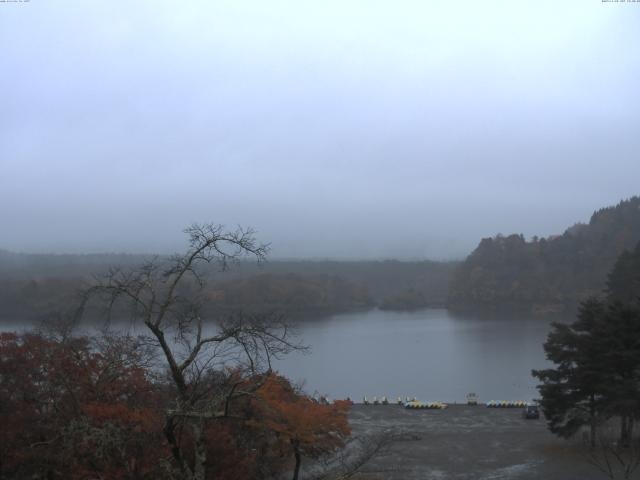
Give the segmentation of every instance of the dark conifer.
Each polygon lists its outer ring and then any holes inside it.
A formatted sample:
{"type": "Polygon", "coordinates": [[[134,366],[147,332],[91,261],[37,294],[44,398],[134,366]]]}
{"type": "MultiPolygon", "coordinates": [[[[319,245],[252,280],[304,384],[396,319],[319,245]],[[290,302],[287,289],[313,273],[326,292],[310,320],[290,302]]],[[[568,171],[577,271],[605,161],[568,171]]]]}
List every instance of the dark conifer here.
{"type": "Polygon", "coordinates": [[[556,364],[555,368],[535,370],[531,373],[543,383],[538,388],[542,397],[540,403],[546,416],[549,429],[554,433],[566,438],[573,435],[584,426],[589,426],[591,446],[595,446],[597,426],[605,409],[604,400],[604,386],[608,380],[606,366],[602,364],[602,347],[596,334],[604,319],[605,306],[599,300],[592,298],[582,303],[577,321],[570,325],[555,323],[544,345],[547,359],[556,364]]]}

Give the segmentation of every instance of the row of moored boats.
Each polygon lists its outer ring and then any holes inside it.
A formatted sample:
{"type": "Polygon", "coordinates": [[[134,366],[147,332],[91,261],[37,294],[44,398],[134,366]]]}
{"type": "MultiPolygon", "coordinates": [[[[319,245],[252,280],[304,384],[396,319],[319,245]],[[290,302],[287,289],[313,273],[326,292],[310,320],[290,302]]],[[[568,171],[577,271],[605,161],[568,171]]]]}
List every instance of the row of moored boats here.
{"type": "MultiPolygon", "coordinates": [[[[366,395],[363,399],[363,405],[386,405],[395,404],[403,406],[408,409],[443,409],[447,408],[448,404],[441,402],[424,402],[420,401],[415,397],[405,397],[404,401],[401,396],[394,402],[390,402],[386,396],[378,398],[375,396],[369,399],[366,395]]],[[[492,400],[486,403],[486,408],[522,408],[527,407],[528,402],[521,400],[512,401],[504,400],[492,400]]],[[[468,405],[477,405],[477,399],[475,395],[472,397],[468,398],[468,405]]]]}

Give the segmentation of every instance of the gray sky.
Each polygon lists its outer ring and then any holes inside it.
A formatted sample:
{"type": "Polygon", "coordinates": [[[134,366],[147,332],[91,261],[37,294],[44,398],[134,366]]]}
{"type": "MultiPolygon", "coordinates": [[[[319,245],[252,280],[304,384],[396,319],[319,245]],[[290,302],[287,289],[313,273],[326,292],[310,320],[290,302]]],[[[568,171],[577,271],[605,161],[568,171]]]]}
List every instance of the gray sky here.
{"type": "Polygon", "coordinates": [[[183,248],[182,228],[195,221],[254,226],[262,240],[272,242],[273,257],[456,258],[468,254],[482,237],[502,233],[550,235],[589,217],[593,210],[640,192],[640,3],[607,3],[600,0],[462,1],[291,0],[287,1],[92,1],[32,0],[27,3],[0,3],[0,248],[30,252],[171,251],[183,248]]]}

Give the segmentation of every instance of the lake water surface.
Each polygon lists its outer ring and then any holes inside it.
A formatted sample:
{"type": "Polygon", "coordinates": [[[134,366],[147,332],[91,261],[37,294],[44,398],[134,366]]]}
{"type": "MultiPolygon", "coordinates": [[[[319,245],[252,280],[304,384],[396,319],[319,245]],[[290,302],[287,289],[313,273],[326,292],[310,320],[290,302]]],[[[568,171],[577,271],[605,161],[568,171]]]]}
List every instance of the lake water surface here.
{"type": "Polygon", "coordinates": [[[426,401],[463,402],[468,392],[476,392],[482,402],[493,399],[516,400],[530,400],[537,397],[536,381],[530,374],[532,368],[544,368],[547,364],[542,345],[550,328],[550,320],[538,318],[457,316],[444,309],[429,309],[413,312],[394,312],[375,310],[364,312],[338,315],[300,325],[302,340],[312,348],[309,354],[296,353],[287,357],[276,366],[280,371],[293,380],[306,379],[306,389],[311,392],[316,390],[333,398],[349,397],[359,402],[365,394],[368,398],[385,395],[394,399],[400,396],[414,396],[426,401]]]}
{"type": "MultiPolygon", "coordinates": [[[[368,398],[385,396],[391,399],[408,396],[427,401],[463,402],[468,392],[477,392],[481,401],[496,400],[530,400],[537,397],[536,381],[530,374],[532,368],[544,368],[547,364],[542,346],[550,327],[550,319],[516,316],[466,316],[456,315],[444,309],[428,309],[412,312],[394,312],[375,310],[337,315],[305,322],[298,326],[301,342],[311,347],[308,353],[294,353],[277,362],[275,368],[294,381],[304,381],[306,391],[326,394],[333,398],[351,398],[359,402],[365,394],[368,398]]],[[[20,324],[4,322],[0,324],[0,330],[20,330],[20,324]]]]}

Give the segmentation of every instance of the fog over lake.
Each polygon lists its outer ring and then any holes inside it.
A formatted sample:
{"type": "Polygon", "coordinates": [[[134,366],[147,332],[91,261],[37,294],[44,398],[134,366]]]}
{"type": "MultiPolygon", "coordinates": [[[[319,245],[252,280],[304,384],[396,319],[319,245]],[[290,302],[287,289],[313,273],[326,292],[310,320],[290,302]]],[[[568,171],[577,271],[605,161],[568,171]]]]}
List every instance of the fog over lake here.
{"type": "Polygon", "coordinates": [[[182,249],[182,229],[195,221],[255,227],[262,241],[271,242],[273,258],[464,258],[481,238],[501,233],[548,236],[587,218],[596,209],[637,193],[640,103],[638,54],[640,10],[636,4],[578,0],[522,2],[461,0],[456,2],[372,2],[363,0],[310,2],[203,1],[175,2],[145,0],[130,2],[68,0],[62,4],[35,0],[26,4],[4,4],[0,17],[0,64],[6,73],[0,79],[3,96],[0,123],[0,220],[3,226],[0,248],[30,252],[111,252],[168,253],[182,249]]]}
{"type": "Polygon", "coordinates": [[[640,466],[640,0],[433,1],[165,0],[0,0],[0,277],[0,480],[99,478],[174,480],[319,478],[589,480],[604,472],[613,479],[608,451],[623,470],[640,466]],[[466,405],[470,392],[484,405],[491,401],[533,402],[500,410],[466,405]],[[396,405],[399,398],[450,404],[446,410],[436,405],[396,405]]]}
{"type": "MultiPolygon", "coordinates": [[[[305,390],[328,395],[332,398],[350,398],[360,402],[365,394],[368,398],[386,396],[392,399],[402,396],[415,396],[422,400],[433,401],[462,402],[469,391],[477,392],[481,401],[496,400],[530,400],[537,397],[536,383],[530,373],[531,369],[545,367],[546,362],[542,345],[549,330],[550,320],[516,315],[493,315],[481,317],[476,315],[456,315],[444,309],[428,309],[411,312],[373,310],[331,316],[298,324],[297,331],[300,340],[311,348],[305,353],[295,352],[275,363],[274,368],[294,381],[304,383],[305,390]]],[[[23,323],[3,322],[0,327],[3,331],[29,327],[23,323]]],[[[121,328],[136,333],[147,333],[141,328],[134,328],[127,324],[113,324],[114,329],[121,328]]]]}

